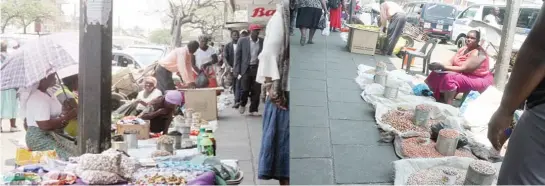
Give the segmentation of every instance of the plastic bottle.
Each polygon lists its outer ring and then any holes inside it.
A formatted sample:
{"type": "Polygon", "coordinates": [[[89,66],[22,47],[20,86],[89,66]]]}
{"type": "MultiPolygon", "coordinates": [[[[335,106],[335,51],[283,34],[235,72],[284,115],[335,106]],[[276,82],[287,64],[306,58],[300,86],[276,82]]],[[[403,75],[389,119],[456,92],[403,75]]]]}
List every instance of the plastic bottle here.
{"type": "Polygon", "coordinates": [[[213,145],[213,155],[216,156],[216,141],[214,137],[214,135],[212,129],[207,129],[206,132],[208,136],[208,138],[212,141],[213,145]]]}
{"type": "Polygon", "coordinates": [[[202,153],[203,151],[202,144],[201,144],[203,137],[205,134],[205,128],[201,127],[199,133],[197,137],[197,149],[199,153],[202,153]]]}
{"type": "Polygon", "coordinates": [[[214,154],[213,143],[208,136],[209,135],[205,133],[202,138],[201,142],[201,146],[202,150],[201,153],[207,156],[215,156],[214,154]]]}

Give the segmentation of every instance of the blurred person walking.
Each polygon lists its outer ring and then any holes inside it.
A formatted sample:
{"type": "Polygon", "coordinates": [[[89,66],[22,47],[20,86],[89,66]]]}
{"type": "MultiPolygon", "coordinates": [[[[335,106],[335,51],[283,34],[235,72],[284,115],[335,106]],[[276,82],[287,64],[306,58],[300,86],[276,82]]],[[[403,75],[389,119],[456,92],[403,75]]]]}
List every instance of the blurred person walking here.
{"type": "Polygon", "coordinates": [[[250,99],[250,107],[249,109],[250,115],[257,115],[259,103],[260,102],[259,98],[261,93],[261,85],[255,81],[257,73],[259,62],[258,56],[261,52],[263,48],[263,38],[258,37],[261,29],[262,29],[260,25],[251,24],[250,27],[250,37],[239,38],[237,45],[237,48],[235,52],[235,67],[233,70],[234,76],[236,76],[240,81],[241,92],[239,112],[242,114],[244,114],[246,110],[246,104],[248,103],[248,99],[250,99]]]}
{"type": "Polygon", "coordinates": [[[328,2],[328,6],[330,14],[330,31],[335,32],[336,32],[340,31],[342,23],[342,12],[347,10],[346,9],[344,0],[329,0],[328,2]]]}
{"type": "MultiPolygon", "coordinates": [[[[3,132],[2,125],[1,126],[3,119],[8,119],[10,122],[10,132],[16,132],[20,130],[16,127],[16,122],[18,106],[17,101],[17,90],[15,89],[7,89],[9,90],[4,90],[0,91],[0,132],[3,132]]],[[[2,41],[0,45],[0,58],[1,56],[0,64],[2,64],[6,59],[8,55],[7,50],[8,47],[6,42],[2,41]]]]}
{"type": "MultiPolygon", "coordinates": [[[[235,63],[235,52],[237,48],[237,43],[239,39],[240,35],[238,31],[236,30],[232,30],[231,33],[231,37],[232,41],[225,45],[224,52],[224,62],[228,64],[231,69],[232,70],[233,70],[235,63]]],[[[234,101],[235,103],[232,108],[238,109],[240,105],[240,83],[237,77],[236,76],[232,76],[232,83],[233,81],[232,89],[234,97],[234,101]]]]}
{"type": "MultiPolygon", "coordinates": [[[[320,29],[319,26],[320,20],[323,13],[328,14],[327,8],[325,0],[297,0],[297,9],[296,28],[299,28],[301,33],[300,44],[304,46],[306,44],[314,44],[313,39],[316,29],[320,29]],[[308,29],[308,35],[306,34],[308,29]],[[308,36],[308,41],[306,40],[308,36]]],[[[326,29],[328,28],[323,28],[326,29]]]]}

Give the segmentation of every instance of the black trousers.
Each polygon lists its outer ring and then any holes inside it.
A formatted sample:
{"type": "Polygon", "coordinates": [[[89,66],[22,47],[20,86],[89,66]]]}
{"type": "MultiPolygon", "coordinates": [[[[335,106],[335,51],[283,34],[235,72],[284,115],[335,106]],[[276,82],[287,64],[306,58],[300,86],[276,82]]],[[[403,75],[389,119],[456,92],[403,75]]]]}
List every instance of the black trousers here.
{"type": "Polygon", "coordinates": [[[388,55],[392,55],[392,53],[400,37],[403,32],[403,29],[406,23],[406,18],[404,13],[397,13],[392,16],[390,23],[387,29],[387,43],[384,45],[383,50],[388,55]]]}
{"type": "Polygon", "coordinates": [[[155,73],[155,77],[157,81],[157,89],[159,89],[164,95],[166,90],[175,90],[176,88],[172,76],[172,72],[169,71],[165,68],[159,65],[158,65],[155,73]]]}
{"type": "Polygon", "coordinates": [[[256,65],[250,65],[247,70],[242,76],[240,80],[242,91],[240,99],[240,105],[244,107],[248,104],[248,99],[250,99],[250,103],[249,112],[257,112],[259,107],[261,90],[261,84],[256,82],[256,78],[258,66],[256,65]]]}
{"type": "Polygon", "coordinates": [[[241,87],[240,79],[239,81],[238,77],[234,76],[232,82],[233,82],[232,89],[234,97],[235,103],[240,103],[241,92],[241,88],[240,85],[241,87]]]}

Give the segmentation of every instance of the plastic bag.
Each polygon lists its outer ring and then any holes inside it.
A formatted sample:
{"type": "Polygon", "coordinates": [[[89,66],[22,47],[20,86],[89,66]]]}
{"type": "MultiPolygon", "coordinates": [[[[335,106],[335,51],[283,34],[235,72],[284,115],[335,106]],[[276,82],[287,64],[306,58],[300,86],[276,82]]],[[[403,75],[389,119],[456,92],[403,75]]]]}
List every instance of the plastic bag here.
{"type": "Polygon", "coordinates": [[[321,17],[318,26],[317,24],[318,28],[318,29],[323,30],[327,28],[327,22],[326,24],[327,20],[326,15],[324,12],[321,17]]]}
{"type": "Polygon", "coordinates": [[[201,70],[198,75],[196,81],[196,88],[203,88],[208,87],[209,83],[209,81],[207,76],[205,72],[206,71],[201,70]]]}
{"type": "Polygon", "coordinates": [[[326,15],[324,18],[325,26],[325,27],[322,31],[322,35],[324,36],[328,36],[330,35],[330,31],[329,26],[330,28],[330,22],[327,17],[326,15]]]}

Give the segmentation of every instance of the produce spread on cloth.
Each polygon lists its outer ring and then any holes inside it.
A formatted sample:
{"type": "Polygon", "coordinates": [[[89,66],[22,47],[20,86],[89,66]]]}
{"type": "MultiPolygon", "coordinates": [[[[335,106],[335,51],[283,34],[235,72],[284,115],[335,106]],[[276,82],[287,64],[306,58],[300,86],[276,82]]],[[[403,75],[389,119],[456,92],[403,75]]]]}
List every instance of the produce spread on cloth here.
{"type": "Polygon", "coordinates": [[[26,156],[26,161],[21,160],[16,169],[1,174],[0,184],[5,185],[112,185],[122,184],[141,185],[232,185],[239,184],[243,178],[243,172],[239,169],[237,160],[221,160],[216,157],[216,141],[213,134],[215,130],[214,122],[205,121],[201,117],[201,113],[197,112],[190,108],[183,110],[184,116],[180,115],[173,118],[171,132],[163,135],[149,133],[150,139],[137,140],[136,135],[145,129],[137,127],[150,123],[134,116],[115,116],[115,126],[122,125],[126,130],[122,133],[115,131],[112,140],[112,148],[98,154],[86,154],[76,157],[72,157],[65,161],[58,159],[54,151],[38,152],[33,152],[26,150],[30,155],[26,156]]]}
{"type": "MultiPolygon", "coordinates": [[[[493,94],[486,92],[494,92],[494,86],[481,94],[477,92],[471,92],[467,99],[460,105],[461,109],[450,105],[439,103],[431,96],[432,92],[424,82],[425,77],[418,75],[414,76],[406,74],[404,70],[387,71],[383,62],[379,62],[374,66],[358,65],[358,75],[355,80],[362,90],[361,97],[376,109],[375,116],[380,132],[381,142],[393,143],[396,154],[401,158],[400,162],[412,167],[411,171],[396,169],[396,180],[395,185],[420,185],[469,184],[473,185],[490,184],[496,180],[498,169],[492,163],[501,161],[501,154],[494,149],[486,137],[486,118],[491,116],[486,114],[478,121],[467,116],[466,110],[470,110],[483,102],[478,99],[485,99],[493,94]],[[457,164],[437,163],[436,159],[448,158],[456,157],[452,160],[462,162],[457,164]],[[474,173],[481,176],[465,176],[474,173]]],[[[513,125],[508,132],[513,131],[519,118],[515,116],[513,125]]],[[[518,116],[523,111],[518,111],[518,116]]]]}

